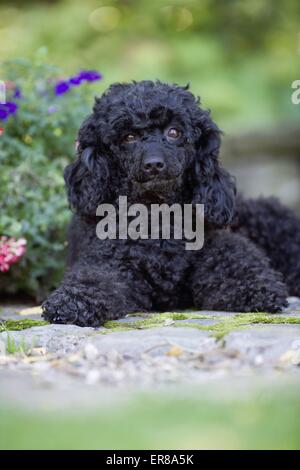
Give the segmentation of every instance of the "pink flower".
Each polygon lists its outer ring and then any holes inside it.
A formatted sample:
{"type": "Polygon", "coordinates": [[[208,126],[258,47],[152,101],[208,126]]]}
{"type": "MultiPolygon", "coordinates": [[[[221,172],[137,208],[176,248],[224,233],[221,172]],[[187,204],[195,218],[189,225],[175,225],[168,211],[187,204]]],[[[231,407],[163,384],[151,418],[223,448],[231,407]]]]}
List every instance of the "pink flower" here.
{"type": "Polygon", "coordinates": [[[0,271],[5,272],[9,271],[11,265],[17,263],[24,254],[26,250],[26,246],[27,242],[24,238],[17,239],[10,237],[2,236],[0,239],[0,271]]]}
{"type": "Polygon", "coordinates": [[[8,80],[6,82],[5,80],[5,85],[7,89],[12,90],[14,90],[16,88],[16,84],[12,81],[8,80]]]}

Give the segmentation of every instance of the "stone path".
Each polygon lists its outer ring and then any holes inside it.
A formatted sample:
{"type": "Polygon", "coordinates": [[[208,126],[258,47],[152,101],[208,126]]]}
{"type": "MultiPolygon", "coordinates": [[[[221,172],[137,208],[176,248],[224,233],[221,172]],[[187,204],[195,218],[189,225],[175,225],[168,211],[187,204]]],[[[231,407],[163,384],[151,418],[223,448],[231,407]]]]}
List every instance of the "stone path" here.
{"type": "MultiPolygon", "coordinates": [[[[194,386],[212,383],[227,384],[242,377],[252,383],[254,379],[292,381],[300,386],[300,299],[290,297],[288,310],[279,315],[255,314],[239,315],[221,312],[192,312],[139,316],[130,316],[117,322],[109,322],[106,328],[93,329],[67,325],[52,325],[36,326],[18,331],[1,331],[0,336],[0,400],[7,397],[27,403],[59,403],[63,406],[77,401],[84,402],[99,398],[100,391],[102,404],[105,396],[109,399],[115,393],[125,395],[133,389],[147,390],[194,386]]],[[[41,316],[34,311],[22,311],[23,305],[3,305],[0,311],[1,321],[27,319],[41,320],[41,316]]]]}

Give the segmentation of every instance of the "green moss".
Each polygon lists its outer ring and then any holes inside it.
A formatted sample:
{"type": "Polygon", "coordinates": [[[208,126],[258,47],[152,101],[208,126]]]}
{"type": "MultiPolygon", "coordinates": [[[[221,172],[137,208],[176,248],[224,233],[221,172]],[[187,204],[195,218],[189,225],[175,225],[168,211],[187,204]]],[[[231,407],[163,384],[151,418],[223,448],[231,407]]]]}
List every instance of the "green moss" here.
{"type": "Polygon", "coordinates": [[[214,325],[201,325],[203,324],[193,323],[184,322],[180,323],[176,323],[175,322],[174,327],[182,327],[193,328],[205,331],[211,331],[214,325]]]}
{"type": "Polygon", "coordinates": [[[49,323],[45,321],[39,320],[26,319],[18,320],[13,320],[9,319],[0,322],[0,332],[7,331],[18,331],[30,328],[37,326],[41,326],[48,325],[49,323]]]}
{"type": "Polygon", "coordinates": [[[231,317],[220,317],[218,322],[214,325],[210,326],[213,331],[212,336],[219,340],[224,339],[225,335],[237,329],[242,329],[255,324],[300,324],[300,317],[287,317],[264,313],[259,312],[257,313],[251,313],[237,314],[231,317]]]}
{"type": "Polygon", "coordinates": [[[174,313],[173,315],[172,313],[172,318],[174,321],[179,320],[185,320],[188,316],[188,314],[184,313],[174,313]]]}
{"type": "Polygon", "coordinates": [[[123,322],[120,323],[116,321],[109,321],[104,324],[104,327],[110,330],[117,331],[125,331],[139,329],[145,329],[163,325],[164,323],[164,319],[160,319],[154,315],[149,315],[149,318],[146,319],[133,321],[123,322]]]}
{"type": "MultiPolygon", "coordinates": [[[[120,323],[116,321],[112,321],[106,322],[104,326],[107,329],[99,331],[103,334],[110,332],[131,331],[129,330],[146,329],[161,326],[168,326],[194,328],[204,331],[210,332],[212,337],[219,341],[223,340],[226,335],[232,331],[239,329],[243,329],[255,324],[300,324],[300,317],[286,317],[262,312],[250,313],[240,313],[230,316],[221,316],[205,314],[201,314],[190,311],[188,312],[170,312],[150,314],[146,314],[142,320],[124,322],[120,323]],[[183,321],[192,319],[203,320],[213,320],[216,322],[211,325],[204,325],[200,323],[190,323],[183,321]],[[170,320],[173,322],[167,323],[166,320],[170,320]]],[[[137,316],[133,314],[128,316],[131,317],[137,316]]]]}
{"type": "MultiPolygon", "coordinates": [[[[214,318],[213,316],[207,315],[197,314],[192,312],[186,313],[182,313],[167,312],[163,313],[146,314],[142,320],[141,319],[134,321],[123,322],[113,321],[107,321],[104,325],[104,327],[110,330],[117,331],[125,331],[139,329],[146,329],[155,327],[160,326],[171,326],[175,325],[171,323],[170,324],[166,323],[169,319],[173,322],[180,320],[197,319],[205,319],[214,318]]],[[[128,317],[133,317],[137,315],[128,315],[128,317]]],[[[182,325],[181,322],[178,326],[182,325]]]]}
{"type": "MultiPolygon", "coordinates": [[[[174,327],[184,327],[195,328],[204,331],[210,331],[212,332],[211,336],[218,340],[222,340],[230,332],[238,329],[242,329],[255,324],[300,324],[300,317],[292,317],[276,316],[272,314],[262,313],[252,313],[236,314],[232,316],[220,316],[208,315],[202,316],[216,321],[216,323],[211,325],[203,325],[195,323],[175,323],[174,327]]],[[[188,318],[193,318],[198,317],[195,315],[188,318]]]]}
{"type": "Polygon", "coordinates": [[[103,328],[98,331],[99,333],[104,334],[114,332],[116,332],[123,331],[121,332],[128,331],[136,329],[128,326],[132,324],[130,323],[119,323],[115,321],[108,321],[103,325],[105,329],[103,329],[103,328]]]}
{"type": "Polygon", "coordinates": [[[300,317],[290,317],[258,312],[260,313],[244,313],[236,314],[234,317],[236,320],[245,322],[246,321],[252,324],[258,323],[277,324],[300,324],[300,317]]]}

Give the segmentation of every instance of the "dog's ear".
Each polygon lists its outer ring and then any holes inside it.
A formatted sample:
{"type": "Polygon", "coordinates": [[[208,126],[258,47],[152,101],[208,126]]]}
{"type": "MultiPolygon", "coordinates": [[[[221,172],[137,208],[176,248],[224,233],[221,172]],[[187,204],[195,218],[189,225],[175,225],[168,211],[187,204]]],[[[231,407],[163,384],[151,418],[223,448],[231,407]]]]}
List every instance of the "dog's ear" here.
{"type": "Polygon", "coordinates": [[[211,225],[217,227],[225,227],[231,224],[235,215],[235,202],[236,188],[234,178],[219,164],[219,152],[221,140],[221,132],[217,126],[210,117],[209,112],[205,111],[201,111],[201,117],[198,122],[196,152],[194,175],[194,186],[193,203],[204,204],[205,220],[211,225]]]}
{"type": "Polygon", "coordinates": [[[108,160],[99,150],[100,146],[95,133],[93,116],[85,120],[79,131],[79,141],[77,151],[77,160],[67,166],[64,173],[64,178],[66,183],[69,202],[72,208],[80,214],[87,216],[92,216],[96,215],[97,206],[103,202],[107,202],[110,197],[110,169],[108,160]]]}

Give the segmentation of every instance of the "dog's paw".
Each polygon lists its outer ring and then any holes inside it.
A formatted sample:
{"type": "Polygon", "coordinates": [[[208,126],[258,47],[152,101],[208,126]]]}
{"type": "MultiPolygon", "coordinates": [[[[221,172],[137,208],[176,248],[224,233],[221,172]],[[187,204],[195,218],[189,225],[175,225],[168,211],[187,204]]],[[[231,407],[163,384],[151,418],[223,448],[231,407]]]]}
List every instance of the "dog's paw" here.
{"type": "Polygon", "coordinates": [[[287,297],[287,292],[285,287],[279,282],[276,286],[275,282],[274,285],[268,286],[263,286],[259,289],[255,289],[255,290],[251,296],[250,307],[249,311],[258,311],[270,313],[281,313],[288,306],[287,297]]]}
{"type": "Polygon", "coordinates": [[[42,305],[43,314],[42,315],[45,320],[51,323],[62,324],[74,324],[82,326],[85,326],[89,318],[87,306],[82,302],[67,292],[63,288],[59,288],[51,294],[42,305]]]}

